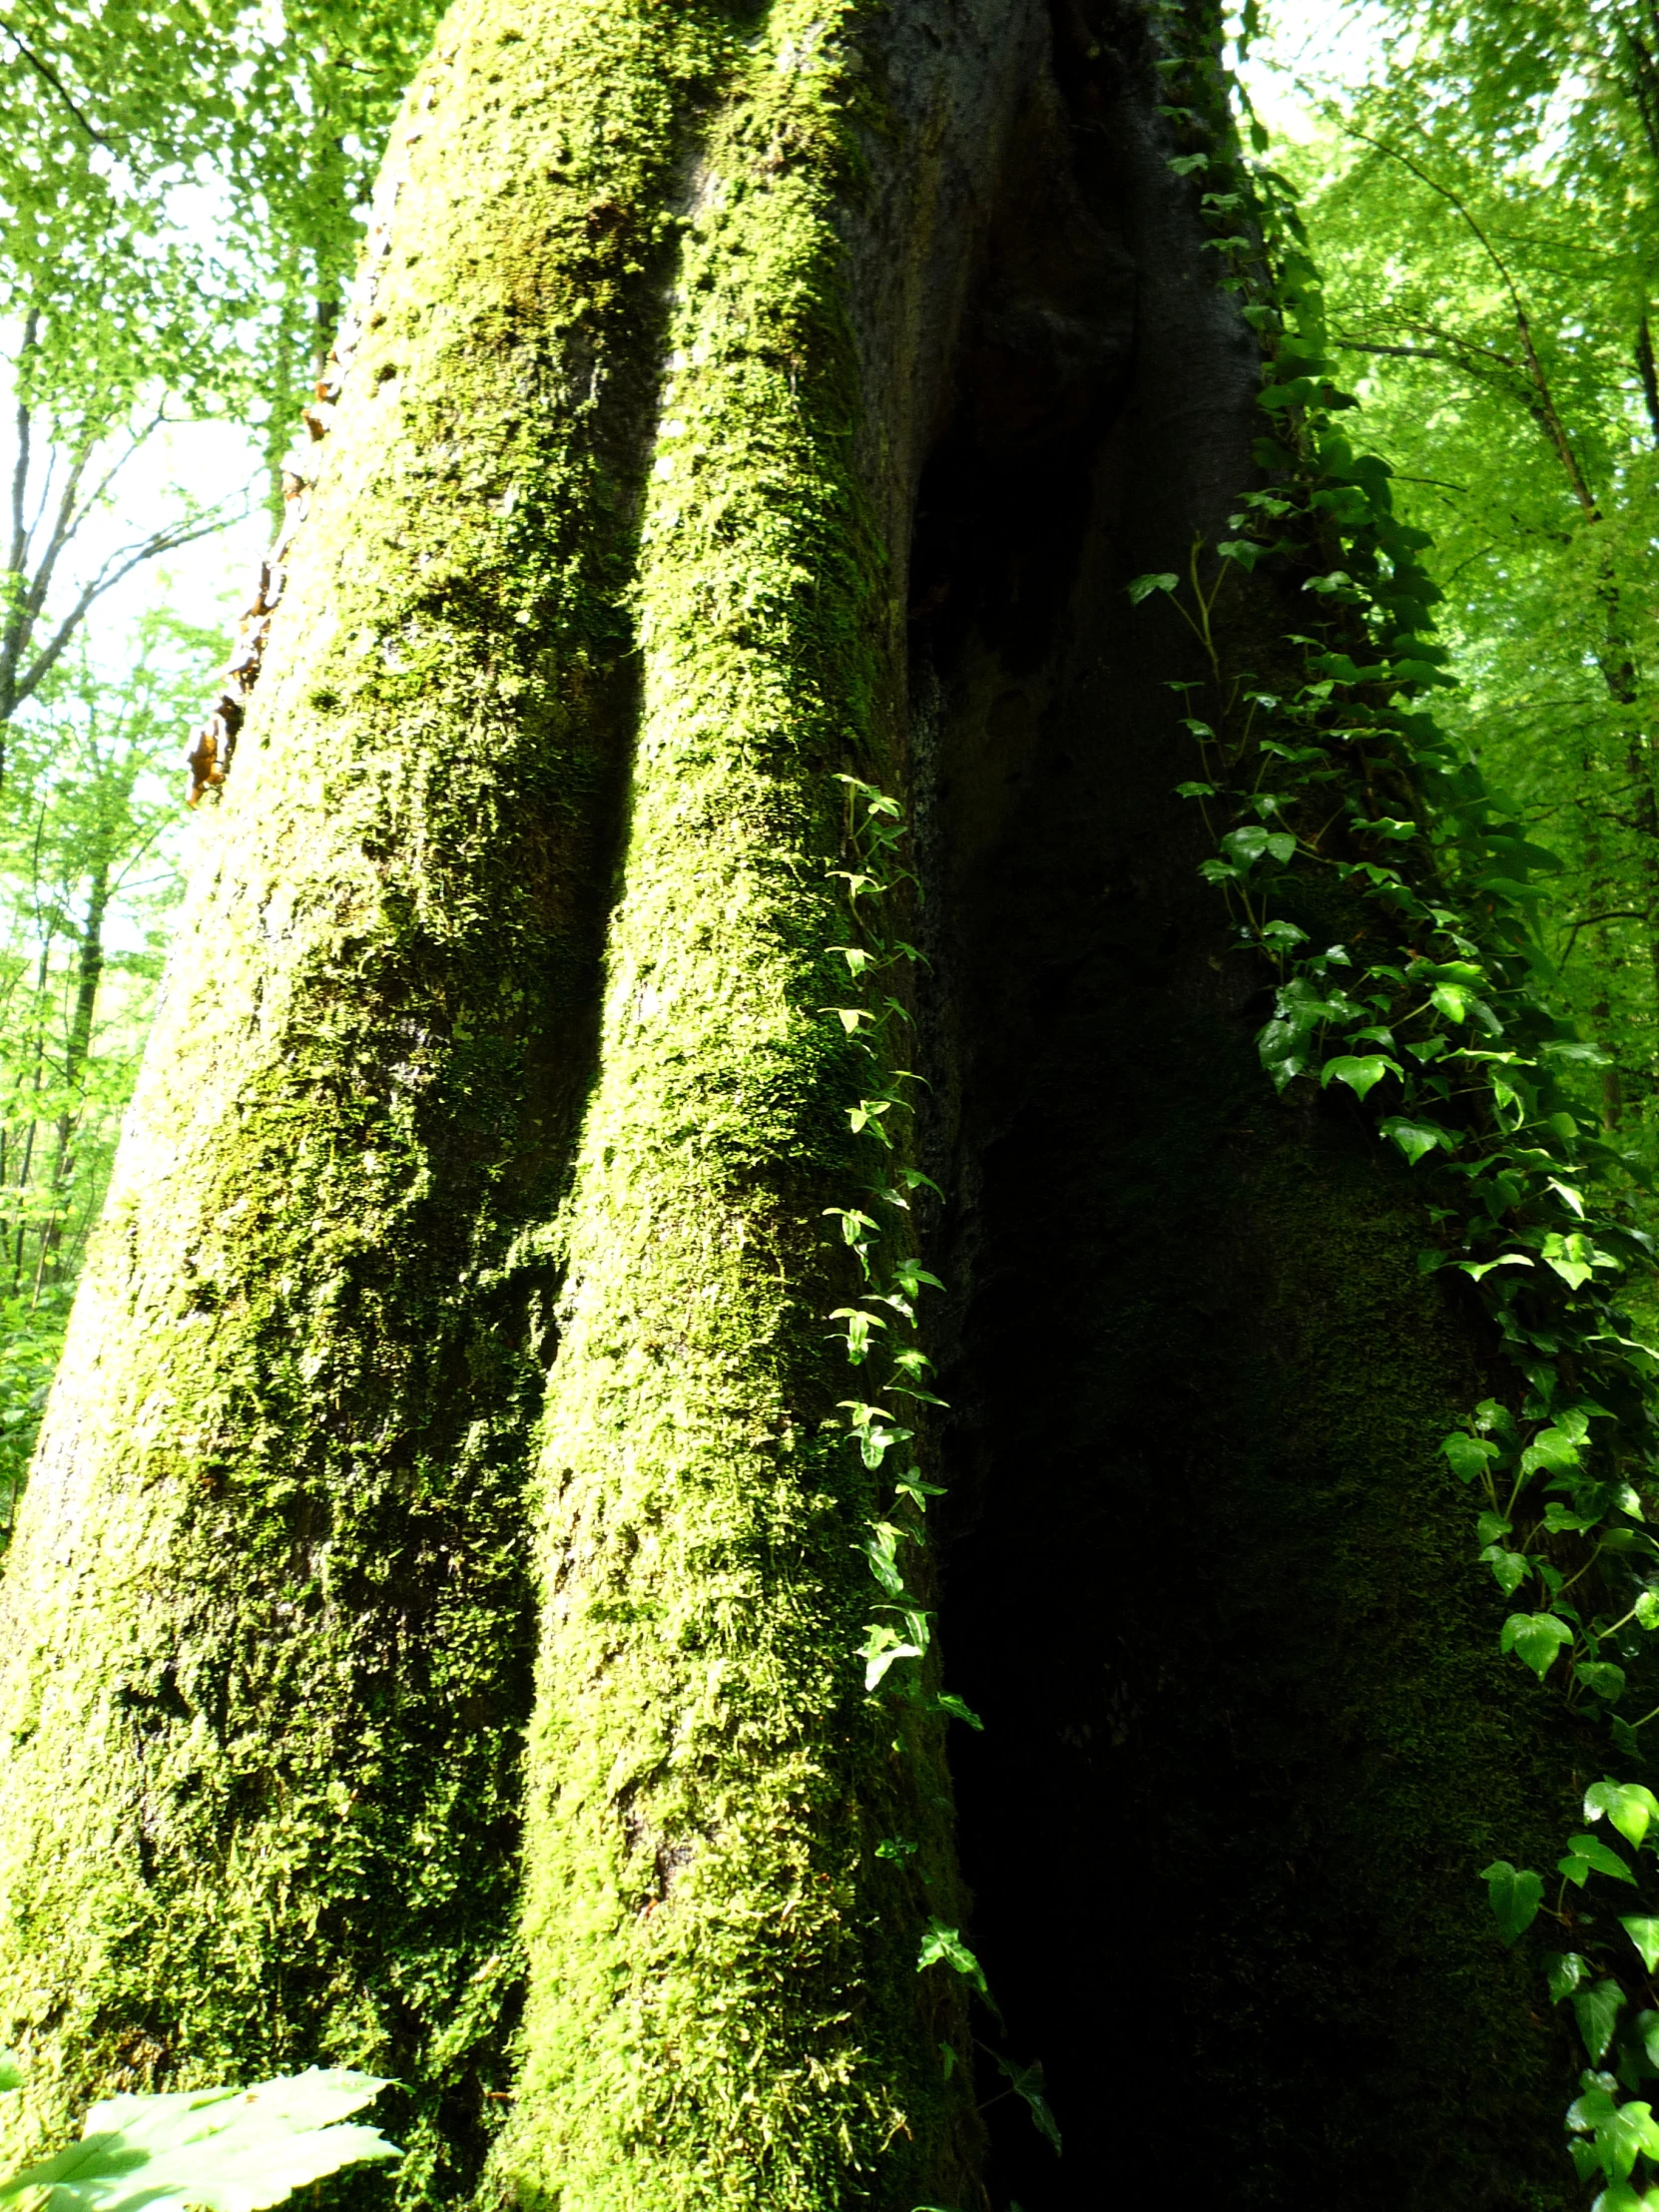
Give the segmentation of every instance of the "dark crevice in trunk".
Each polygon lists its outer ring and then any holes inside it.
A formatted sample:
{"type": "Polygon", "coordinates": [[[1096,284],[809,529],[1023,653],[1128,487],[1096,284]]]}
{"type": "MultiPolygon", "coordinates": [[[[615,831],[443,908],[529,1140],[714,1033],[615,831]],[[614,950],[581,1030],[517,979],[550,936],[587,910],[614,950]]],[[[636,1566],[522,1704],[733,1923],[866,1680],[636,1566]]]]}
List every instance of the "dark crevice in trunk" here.
{"type": "MultiPolygon", "coordinates": [[[[1170,680],[1204,676],[1170,609],[1128,604],[1133,575],[1183,567],[1195,533],[1215,542],[1250,471],[1254,342],[1202,271],[1197,192],[1169,175],[1151,72],[1101,33],[1089,52],[1062,11],[1058,79],[1027,112],[956,362],[955,409],[922,479],[911,559],[911,712],[933,974],[923,1028],[934,1084],[926,1163],[949,1194],[934,1249],[961,1303],[946,1337],[949,1476],[941,1582],[946,1675],[987,1724],[951,1745],[975,1943],[1007,2016],[1006,2055],[1043,2061],[1067,2148],[1059,2161],[986,2063],[991,2202],[1050,2212],[1154,2201],[1175,2172],[1216,2175],[1239,2207],[1517,2207],[1566,2201],[1542,2075],[1558,2060],[1489,1933],[1476,1874],[1500,1834],[1520,1847],[1556,1774],[1495,1671],[1495,1633],[1435,1445],[1484,1385],[1469,1320],[1414,1268],[1427,1227],[1418,1192],[1357,1111],[1276,1101],[1252,1042],[1272,1000],[1196,865],[1207,846],[1173,785],[1194,773],[1170,680]]],[[[1234,609],[1231,665],[1268,673],[1295,611],[1269,585],[1234,609]]]]}

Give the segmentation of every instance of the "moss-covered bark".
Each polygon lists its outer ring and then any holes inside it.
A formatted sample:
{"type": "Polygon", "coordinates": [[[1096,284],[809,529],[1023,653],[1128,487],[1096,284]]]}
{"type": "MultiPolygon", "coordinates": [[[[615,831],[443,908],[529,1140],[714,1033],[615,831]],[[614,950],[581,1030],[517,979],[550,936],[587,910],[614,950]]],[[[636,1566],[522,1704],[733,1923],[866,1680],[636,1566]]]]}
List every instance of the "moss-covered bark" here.
{"type": "Polygon", "coordinates": [[[726,61],[732,30],[719,9],[486,4],[460,9],[415,88],[389,154],[357,340],[224,805],[211,817],[97,1256],[82,1294],[6,1588],[0,1982],[6,2026],[30,2073],[30,2115],[56,2119],[99,2084],[202,2079],[323,2058],[379,2066],[416,2086],[403,2188],[417,2198],[457,2187],[509,2082],[503,2038],[515,1983],[519,1741],[529,1705],[533,1616],[524,1481],[558,1280],[549,1239],[592,1059],[601,939],[638,693],[626,601],[688,113],[726,61]]]}
{"type": "MultiPolygon", "coordinates": [[[[319,2058],[381,2066],[409,2084],[403,2195],[434,2203],[476,2186],[561,2212],[983,2212],[960,1980],[914,1964],[926,1916],[962,1917],[937,1716],[862,1697],[862,1524],[878,1493],[835,1412],[857,1389],[827,1317],[853,1287],[824,1218],[868,1180],[847,1119],[861,1065],[839,1022],[843,773],[876,781],[915,814],[935,972],[916,998],[923,1149],[949,1203],[922,1227],[956,1294],[958,1519],[942,1585],[946,1644],[993,1727],[963,1762],[966,1858],[1019,2060],[1040,2052],[1057,2081],[1067,2160],[997,2133],[995,2183],[1036,2212],[1155,2192],[1201,2153],[1242,2203],[1466,2206],[1557,2202],[1531,2101],[1549,2058],[1470,1880],[1495,1818],[1516,1841],[1571,1750],[1509,1721],[1443,1513],[1430,1444],[1484,1355],[1473,1325],[1411,1271],[1418,1198],[1357,1126],[1280,1110],[1253,1060],[1250,991],[1169,787],[1186,772],[1166,688],[1187,649],[1121,587],[1219,528],[1251,466],[1255,341],[1209,276],[1196,182],[1173,175],[1167,37],[1203,48],[1212,11],[1120,0],[462,1],[412,95],[389,157],[349,363],[231,780],[213,815],[97,1259],[81,1300],[3,1599],[0,2027],[31,2071],[25,2129],[58,2125],[94,2084],[185,2081],[319,2058]]],[[[1287,623],[1267,591],[1227,645],[1250,659],[1287,623]]]]}

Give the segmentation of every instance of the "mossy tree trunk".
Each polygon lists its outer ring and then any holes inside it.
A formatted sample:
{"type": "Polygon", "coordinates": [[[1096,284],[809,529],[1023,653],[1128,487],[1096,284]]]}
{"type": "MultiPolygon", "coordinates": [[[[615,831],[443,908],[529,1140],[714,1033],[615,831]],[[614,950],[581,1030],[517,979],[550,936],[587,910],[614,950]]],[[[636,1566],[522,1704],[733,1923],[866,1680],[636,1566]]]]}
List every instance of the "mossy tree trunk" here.
{"type": "MultiPolygon", "coordinates": [[[[1541,1754],[1502,1720],[1431,1454],[1481,1342],[1412,1268],[1418,1201],[1357,1124],[1280,1111],[1253,1061],[1251,990],[1169,788],[1187,770],[1165,685],[1191,656],[1122,586],[1218,532],[1250,470],[1255,342],[1211,275],[1196,183],[1170,170],[1174,65],[1215,120],[1204,0],[461,0],[412,92],[389,153],[340,387],[234,771],[212,817],[97,1255],[80,1299],[5,1589],[0,1988],[38,2131],[108,2083],[182,2082],[320,2059],[382,2067],[408,2085],[406,2199],[501,2190],[567,2212],[1090,2205],[1197,2171],[1249,2203],[1454,2206],[1557,2201],[1529,2112],[1545,2054],[1470,1880],[1489,1828],[1523,1845],[1541,1754]],[[920,1244],[953,1293],[935,1342],[958,1413],[920,1439],[930,1470],[956,1473],[939,1591],[946,1653],[992,1725],[962,1758],[963,1852],[1016,2058],[1047,2061],[1071,2139],[1063,2165],[1032,2165],[997,2113],[987,2198],[962,1979],[915,1961],[928,1919],[966,1926],[938,1714],[864,1699],[865,1524],[882,1494],[835,1412],[854,1387],[828,1316],[856,1287],[825,1209],[866,1203],[857,1052],[841,1023],[845,774],[889,791],[913,819],[932,971],[906,1006],[930,1090],[907,1141],[943,1189],[920,1244]]],[[[1240,607],[1239,652],[1280,620],[1270,590],[1240,607]]]]}

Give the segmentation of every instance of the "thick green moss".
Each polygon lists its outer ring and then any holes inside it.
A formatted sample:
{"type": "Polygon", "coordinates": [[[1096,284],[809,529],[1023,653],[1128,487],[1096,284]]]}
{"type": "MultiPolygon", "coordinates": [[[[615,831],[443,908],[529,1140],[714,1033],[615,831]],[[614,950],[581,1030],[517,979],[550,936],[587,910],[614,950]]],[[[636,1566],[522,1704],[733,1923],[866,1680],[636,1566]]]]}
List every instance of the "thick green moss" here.
{"type": "Polygon", "coordinates": [[[438,2199],[465,2185],[506,2090],[504,2042],[516,1980],[518,1766],[534,1632],[523,1486],[556,1280],[548,1242],[591,1061],[600,940],[637,695],[626,599],[673,221],[666,211],[693,108],[731,42],[722,10],[480,1],[449,17],[387,157],[385,246],[231,784],[202,832],[193,894],[7,1579],[1,1705],[9,1779],[0,1812],[0,2034],[21,2051],[30,2085],[22,2132],[57,2125],[97,2087],[191,2081],[315,2060],[362,2062],[406,2081],[404,2194],[438,2199]]]}
{"type": "Polygon", "coordinates": [[[900,1754],[893,1717],[866,1708],[853,1655],[869,1608],[855,1546],[875,1493],[833,1410],[854,1385],[826,1319],[839,1286],[825,1251],[824,1208],[861,1196],[845,1111],[859,1078],[830,1003],[845,990],[826,949],[847,932],[830,880],[843,813],[833,772],[881,758],[890,741],[874,712],[886,585],[851,476],[854,369],[838,296],[845,256],[836,228],[859,68],[853,6],[776,5],[710,129],[692,190],[637,590],[645,699],[621,901],[612,922],[600,1071],[567,1220],[568,1273],[540,1476],[543,1605],[540,1686],[529,1768],[527,1940],[531,1974],[519,2103],[501,2169],[570,2212],[637,2212],[959,2201],[962,2076],[948,2084],[938,2029],[966,2047],[948,1974],[915,1972],[925,1906],[948,1912],[954,1888],[936,1743],[900,1754]],[[874,1859],[883,1833],[928,1840],[921,1882],[874,1859]]]}

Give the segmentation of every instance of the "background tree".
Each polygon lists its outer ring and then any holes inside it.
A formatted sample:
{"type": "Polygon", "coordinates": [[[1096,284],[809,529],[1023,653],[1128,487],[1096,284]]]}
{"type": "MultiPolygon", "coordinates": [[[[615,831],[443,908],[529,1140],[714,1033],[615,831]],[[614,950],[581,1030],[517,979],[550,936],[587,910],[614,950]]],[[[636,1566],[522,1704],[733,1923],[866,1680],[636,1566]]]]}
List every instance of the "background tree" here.
{"type": "Polygon", "coordinates": [[[160,931],[180,888],[177,746],[222,646],[218,637],[157,613],[140,625],[135,662],[112,680],[79,653],[55,675],[25,725],[5,796],[7,833],[0,881],[6,900],[0,991],[0,1294],[5,1298],[0,1377],[7,1528],[22,1481],[89,1231],[103,1200],[119,1124],[148,1029],[161,962],[160,931]]]}
{"type": "Polygon", "coordinates": [[[1479,7],[1454,29],[1434,8],[1401,17],[1377,78],[1323,146],[1303,159],[1316,249],[1333,274],[1333,330],[1356,367],[1373,437],[1398,470],[1405,507],[1435,531],[1449,603],[1444,630],[1462,686],[1444,713],[1563,865],[1542,910],[1562,994],[1612,1055],[1599,1079],[1602,1116],[1653,1164],[1659,937],[1659,817],[1654,796],[1651,507],[1659,426],[1648,304],[1657,284],[1650,40],[1637,8],[1566,5],[1528,11],[1479,7]]]}

